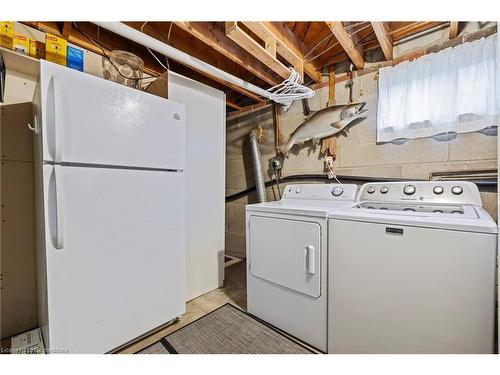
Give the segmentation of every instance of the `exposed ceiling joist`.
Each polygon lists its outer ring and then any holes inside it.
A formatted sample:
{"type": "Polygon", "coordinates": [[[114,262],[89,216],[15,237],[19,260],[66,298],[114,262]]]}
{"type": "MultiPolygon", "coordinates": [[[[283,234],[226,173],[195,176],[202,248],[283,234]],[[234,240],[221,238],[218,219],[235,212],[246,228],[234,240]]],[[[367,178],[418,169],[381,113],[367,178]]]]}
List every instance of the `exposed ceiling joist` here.
{"type": "Polygon", "coordinates": [[[226,56],[226,57],[247,70],[264,81],[273,86],[279,83],[278,80],[266,71],[266,67],[261,62],[251,55],[241,50],[240,48],[227,38],[225,34],[211,23],[201,22],[186,22],[175,22],[175,25],[179,27],[207,45],[226,56]]]}
{"type": "Polygon", "coordinates": [[[70,36],[72,31],[72,22],[65,22],[63,23],[62,32],[62,36],[67,39],[69,39],[70,36]]]}
{"type": "Polygon", "coordinates": [[[343,48],[351,60],[358,69],[362,69],[364,66],[364,59],[362,55],[355,46],[354,42],[350,36],[345,30],[341,21],[328,21],[326,23],[332,32],[335,37],[343,48]]]}
{"type": "Polygon", "coordinates": [[[303,51],[305,48],[295,34],[283,24],[275,22],[241,22],[246,26],[260,38],[265,41],[268,40],[275,43],[277,53],[293,65],[296,71],[297,71],[303,76],[304,72],[316,82],[321,82],[322,78],[321,74],[312,63],[305,61],[303,51]]]}
{"type": "Polygon", "coordinates": [[[304,55],[306,52],[306,47],[292,30],[286,26],[281,22],[263,22],[264,26],[265,25],[277,35],[278,39],[303,60],[304,70],[305,73],[316,82],[321,82],[323,78],[320,72],[315,65],[310,62],[305,61],[304,55]]]}
{"type": "Polygon", "coordinates": [[[383,22],[378,22],[372,21],[371,24],[385,57],[386,60],[392,60],[393,56],[393,44],[392,39],[389,35],[385,25],[383,22]]]}
{"type": "Polygon", "coordinates": [[[451,21],[450,24],[449,35],[449,39],[452,39],[458,36],[458,29],[459,23],[455,21],[451,21]]]}
{"type": "MultiPolygon", "coordinates": [[[[264,44],[264,49],[268,51],[272,56],[276,57],[278,50],[278,41],[276,36],[267,28],[260,22],[242,21],[241,23],[243,24],[261,39],[263,40],[264,44]]],[[[303,75],[301,63],[300,58],[294,54],[287,50],[288,56],[287,61],[291,63],[298,72],[303,75]]]]}
{"type": "Polygon", "coordinates": [[[282,78],[287,79],[290,75],[289,69],[280,61],[267,50],[237,25],[237,22],[226,22],[225,25],[226,31],[226,35],[232,40],[263,63],[281,76],[282,78]]]}
{"type": "Polygon", "coordinates": [[[394,42],[399,40],[430,29],[439,26],[446,22],[427,21],[422,22],[412,22],[407,25],[392,31],[390,34],[394,42]]]}
{"type": "Polygon", "coordinates": [[[230,100],[226,98],[226,105],[231,108],[237,110],[241,110],[242,108],[242,107],[230,100]]]}

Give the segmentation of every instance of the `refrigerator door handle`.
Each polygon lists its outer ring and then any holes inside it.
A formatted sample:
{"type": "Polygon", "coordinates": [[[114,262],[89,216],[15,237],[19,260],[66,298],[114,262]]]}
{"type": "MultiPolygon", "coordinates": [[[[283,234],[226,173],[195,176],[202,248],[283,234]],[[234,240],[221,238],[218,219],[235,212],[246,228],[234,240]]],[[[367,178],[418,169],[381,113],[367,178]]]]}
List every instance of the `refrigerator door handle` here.
{"type": "Polygon", "coordinates": [[[63,223],[62,216],[62,200],[61,196],[62,192],[61,185],[62,187],[61,181],[62,167],[59,165],[54,165],[54,181],[55,203],[56,207],[55,211],[56,217],[56,228],[55,249],[63,249],[64,245],[63,223]]]}
{"type": "Polygon", "coordinates": [[[59,133],[57,128],[58,124],[57,119],[57,110],[58,106],[57,105],[56,82],[56,78],[52,75],[50,79],[49,86],[48,85],[49,94],[51,97],[52,103],[47,110],[51,111],[51,123],[53,142],[54,162],[59,163],[62,161],[60,144],[60,140],[59,133]]]}

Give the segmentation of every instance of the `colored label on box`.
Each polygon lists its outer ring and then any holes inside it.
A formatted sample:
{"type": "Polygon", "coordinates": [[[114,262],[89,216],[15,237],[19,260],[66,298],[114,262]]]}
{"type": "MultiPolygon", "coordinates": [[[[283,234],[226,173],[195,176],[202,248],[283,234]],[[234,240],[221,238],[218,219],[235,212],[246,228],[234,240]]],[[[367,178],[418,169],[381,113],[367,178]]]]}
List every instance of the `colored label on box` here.
{"type": "Polygon", "coordinates": [[[13,22],[11,21],[7,21],[3,22],[0,22],[0,46],[1,46],[8,49],[13,49],[13,22]]]}
{"type": "Polygon", "coordinates": [[[13,34],[13,49],[17,52],[24,53],[22,54],[29,55],[30,41],[29,37],[26,36],[26,35],[15,32],[13,34]]]}
{"type": "Polygon", "coordinates": [[[71,46],[67,46],[67,67],[77,70],[82,71],[83,73],[84,67],[84,52],[80,49],[71,46]]]}
{"type": "Polygon", "coordinates": [[[43,42],[31,39],[30,44],[29,55],[32,57],[40,59],[44,59],[45,57],[45,45],[43,42]]]}
{"type": "Polygon", "coordinates": [[[46,39],[45,48],[46,60],[66,66],[67,42],[64,38],[58,37],[54,35],[46,33],[46,39]]]}

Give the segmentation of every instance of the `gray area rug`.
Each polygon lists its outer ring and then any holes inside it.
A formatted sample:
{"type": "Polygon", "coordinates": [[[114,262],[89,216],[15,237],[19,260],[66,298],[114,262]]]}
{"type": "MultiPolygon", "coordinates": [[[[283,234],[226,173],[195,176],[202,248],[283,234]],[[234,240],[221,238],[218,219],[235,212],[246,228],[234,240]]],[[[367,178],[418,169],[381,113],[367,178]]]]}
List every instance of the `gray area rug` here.
{"type": "Polygon", "coordinates": [[[139,352],[138,354],[170,354],[166,348],[164,346],[161,341],[159,341],[153,344],[139,352]]]}
{"type": "Polygon", "coordinates": [[[168,335],[158,342],[143,350],[139,354],[249,354],[311,354],[312,352],[304,346],[282,334],[275,328],[257,319],[245,312],[229,304],[226,304],[210,313],[168,335]]]}

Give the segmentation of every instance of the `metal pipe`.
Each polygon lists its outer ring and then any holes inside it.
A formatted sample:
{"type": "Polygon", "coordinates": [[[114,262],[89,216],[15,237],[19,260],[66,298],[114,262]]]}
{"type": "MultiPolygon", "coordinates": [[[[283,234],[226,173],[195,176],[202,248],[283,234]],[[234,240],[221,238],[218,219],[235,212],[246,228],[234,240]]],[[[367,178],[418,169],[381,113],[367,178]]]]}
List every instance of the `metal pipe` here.
{"type": "Polygon", "coordinates": [[[257,129],[253,129],[250,133],[249,138],[253,164],[258,201],[260,203],[267,201],[266,187],[265,189],[264,177],[261,159],[260,149],[258,143],[258,139],[259,137],[257,129]]]}
{"type": "Polygon", "coordinates": [[[238,86],[265,98],[270,99],[270,93],[263,89],[226,72],[175,48],[168,45],[150,36],[120,22],[93,22],[97,25],[112,32],[151,49],[161,54],[190,67],[238,86]]]}

